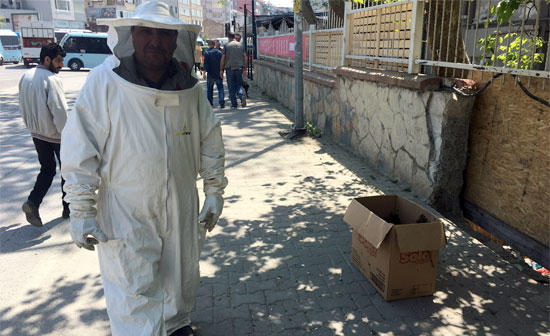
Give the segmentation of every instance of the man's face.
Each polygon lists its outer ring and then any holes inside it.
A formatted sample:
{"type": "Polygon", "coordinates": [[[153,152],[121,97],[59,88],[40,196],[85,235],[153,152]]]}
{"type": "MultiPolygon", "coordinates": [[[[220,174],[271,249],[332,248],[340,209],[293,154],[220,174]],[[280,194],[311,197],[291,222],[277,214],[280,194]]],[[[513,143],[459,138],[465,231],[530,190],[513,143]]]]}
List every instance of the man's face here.
{"type": "Polygon", "coordinates": [[[59,73],[59,72],[63,66],[63,62],[64,58],[60,55],[58,55],[53,59],[52,59],[48,56],[46,56],[44,60],[44,64],[51,72],[55,73],[59,73]]]}
{"type": "Polygon", "coordinates": [[[237,34],[235,34],[235,40],[238,42],[240,42],[241,38],[241,35],[237,34]]]}
{"type": "Polygon", "coordinates": [[[177,31],[175,30],[152,28],[148,27],[134,26],[131,31],[136,58],[140,64],[147,67],[151,70],[165,70],[168,65],[177,46],[177,31]]]}

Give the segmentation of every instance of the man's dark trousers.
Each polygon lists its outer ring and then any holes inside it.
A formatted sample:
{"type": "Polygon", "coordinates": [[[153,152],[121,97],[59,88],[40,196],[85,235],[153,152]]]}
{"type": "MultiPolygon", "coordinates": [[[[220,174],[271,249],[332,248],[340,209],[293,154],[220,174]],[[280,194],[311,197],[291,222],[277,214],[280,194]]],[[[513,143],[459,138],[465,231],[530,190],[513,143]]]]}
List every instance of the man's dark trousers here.
{"type": "Polygon", "coordinates": [[[209,76],[207,76],[207,97],[211,105],[213,105],[213,88],[215,83],[218,91],[218,101],[220,106],[224,106],[224,93],[223,80],[221,79],[214,79],[209,76]]]}
{"type": "Polygon", "coordinates": [[[227,69],[226,72],[228,88],[229,93],[229,97],[231,101],[231,106],[237,108],[237,101],[236,96],[238,93],[239,99],[242,95],[237,92],[242,85],[242,69],[227,69]]]}
{"type": "MultiPolygon", "coordinates": [[[[60,153],[60,144],[45,141],[32,137],[38,156],[39,162],[41,167],[35,185],[28,198],[28,200],[38,207],[39,207],[43,199],[52,183],[53,179],[56,174],[56,156],[61,168],[60,153]]],[[[65,193],[63,189],[65,180],[62,177],[61,184],[63,200],[63,205],[64,209],[68,207],[68,203],[64,202],[65,193]]]]}

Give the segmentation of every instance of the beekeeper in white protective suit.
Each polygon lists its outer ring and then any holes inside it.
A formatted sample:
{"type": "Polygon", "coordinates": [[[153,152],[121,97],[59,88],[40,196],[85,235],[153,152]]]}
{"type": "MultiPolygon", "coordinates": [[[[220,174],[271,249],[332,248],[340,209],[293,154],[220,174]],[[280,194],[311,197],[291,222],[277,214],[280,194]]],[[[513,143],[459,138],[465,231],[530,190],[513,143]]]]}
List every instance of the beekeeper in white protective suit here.
{"type": "Polygon", "coordinates": [[[78,246],[93,250],[98,240],[98,253],[112,335],[157,335],[193,335],[189,313],[193,307],[199,283],[199,256],[206,229],[211,230],[221,213],[223,204],[222,194],[227,182],[224,173],[224,151],[220,124],[196,78],[191,75],[195,40],[200,27],[184,24],[171,16],[167,5],[157,1],[149,1],[137,7],[134,18],[104,20],[103,24],[110,25],[109,43],[115,54],[91,71],[63,130],[61,153],[67,196],[71,209],[71,237],[78,246]],[[205,201],[199,216],[196,180],[198,173],[204,180],[205,201]]]}

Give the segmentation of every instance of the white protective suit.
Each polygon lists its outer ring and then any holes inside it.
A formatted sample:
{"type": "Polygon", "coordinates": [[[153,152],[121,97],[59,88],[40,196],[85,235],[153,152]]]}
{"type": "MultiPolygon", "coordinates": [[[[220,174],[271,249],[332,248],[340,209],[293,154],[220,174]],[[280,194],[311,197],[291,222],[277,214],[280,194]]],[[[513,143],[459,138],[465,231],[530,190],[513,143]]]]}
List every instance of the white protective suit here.
{"type": "Polygon", "coordinates": [[[204,223],[199,224],[196,179],[199,173],[204,180],[204,191],[207,196],[216,195],[220,199],[227,182],[224,173],[224,152],[220,122],[214,114],[203,90],[198,83],[188,89],[176,91],[163,91],[133,84],[118,76],[112,69],[118,66],[120,58],[132,55],[133,47],[130,26],[137,25],[178,30],[178,46],[174,54],[177,61],[187,63],[192,70],[194,45],[199,27],[184,24],[173,18],[166,16],[167,6],[151,0],[138,8],[133,18],[111,20],[109,46],[116,44],[113,55],[100,66],[91,71],[63,130],[61,152],[67,197],[71,207],[71,230],[79,230],[81,226],[94,226],[95,217],[107,240],[98,244],[98,253],[108,312],[113,335],[151,336],[156,335],[164,336],[190,323],[189,314],[193,307],[199,283],[199,255],[205,235],[204,223]]]}

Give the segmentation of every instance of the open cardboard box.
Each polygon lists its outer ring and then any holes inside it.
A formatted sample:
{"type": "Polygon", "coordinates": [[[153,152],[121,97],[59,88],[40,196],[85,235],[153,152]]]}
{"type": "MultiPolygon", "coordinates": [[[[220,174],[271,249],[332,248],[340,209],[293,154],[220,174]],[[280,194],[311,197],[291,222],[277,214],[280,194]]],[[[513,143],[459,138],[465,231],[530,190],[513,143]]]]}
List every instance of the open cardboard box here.
{"type": "Polygon", "coordinates": [[[373,285],[387,301],[391,300],[419,296],[432,295],[435,291],[435,280],[437,273],[437,269],[439,249],[446,245],[443,221],[429,211],[414,203],[396,195],[382,195],[384,196],[363,197],[354,199],[347,209],[344,219],[352,228],[352,262],[373,285]],[[392,224],[387,221],[393,221],[401,224],[392,224]]]}

